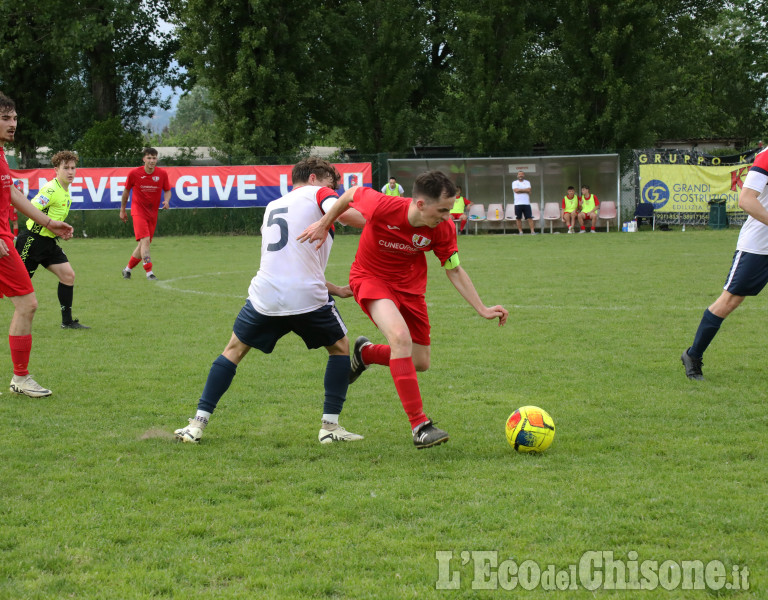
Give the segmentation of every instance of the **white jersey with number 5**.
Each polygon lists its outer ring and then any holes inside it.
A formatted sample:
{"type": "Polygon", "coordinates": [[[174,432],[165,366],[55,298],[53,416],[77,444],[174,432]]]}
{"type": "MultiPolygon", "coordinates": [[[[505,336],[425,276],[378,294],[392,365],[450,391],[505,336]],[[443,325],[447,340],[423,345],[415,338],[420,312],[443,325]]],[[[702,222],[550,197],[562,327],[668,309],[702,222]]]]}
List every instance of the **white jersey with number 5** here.
{"type": "Polygon", "coordinates": [[[305,185],[294,189],[280,199],[270,202],[266,208],[262,229],[262,243],[260,267],[249,288],[249,300],[256,311],[264,315],[279,316],[307,313],[328,304],[329,296],[325,283],[325,272],[333,240],[330,235],[318,251],[316,244],[302,243],[296,239],[308,226],[319,220],[337,198],[336,192],[326,187],[305,185]]]}

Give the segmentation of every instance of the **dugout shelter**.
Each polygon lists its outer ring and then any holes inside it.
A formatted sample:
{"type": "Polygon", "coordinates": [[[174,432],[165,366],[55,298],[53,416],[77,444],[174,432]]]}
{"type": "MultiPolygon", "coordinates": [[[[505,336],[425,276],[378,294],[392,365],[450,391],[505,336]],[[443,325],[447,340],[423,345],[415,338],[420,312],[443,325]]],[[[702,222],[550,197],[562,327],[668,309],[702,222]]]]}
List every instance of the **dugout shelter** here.
{"type": "MultiPolygon", "coordinates": [[[[620,168],[619,154],[481,158],[413,158],[388,160],[388,177],[394,176],[406,191],[406,196],[410,196],[414,180],[419,174],[429,170],[440,170],[452,177],[454,183],[461,186],[465,197],[475,204],[481,204],[486,208],[491,204],[502,204],[505,211],[508,204],[514,204],[512,182],[516,180],[518,171],[524,171],[526,179],[531,182],[531,204],[537,203],[543,215],[545,203],[557,202],[559,206],[570,185],[575,186],[577,195],[581,194],[581,186],[587,184],[602,204],[605,200],[615,202],[617,208],[616,227],[620,230],[619,221],[621,213],[620,168]]],[[[504,231],[510,226],[508,222],[500,221],[500,227],[504,231]]],[[[543,232],[545,223],[541,218],[536,226],[543,232]]]]}

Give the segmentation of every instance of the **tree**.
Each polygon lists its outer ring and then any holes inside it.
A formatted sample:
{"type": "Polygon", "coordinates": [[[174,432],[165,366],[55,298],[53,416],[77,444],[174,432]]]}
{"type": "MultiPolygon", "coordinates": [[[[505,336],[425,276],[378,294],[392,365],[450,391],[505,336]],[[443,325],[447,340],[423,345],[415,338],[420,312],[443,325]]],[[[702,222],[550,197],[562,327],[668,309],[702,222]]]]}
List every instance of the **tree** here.
{"type": "Polygon", "coordinates": [[[334,47],[347,49],[345,53],[338,52],[331,58],[332,76],[325,78],[329,85],[324,93],[327,123],[338,126],[353,145],[362,152],[403,151],[415,145],[433,142],[433,127],[444,86],[442,79],[450,60],[450,48],[446,43],[445,32],[451,25],[453,10],[451,2],[420,2],[412,0],[348,0],[340,3],[333,22],[346,25],[335,29],[333,36],[334,47]]]}
{"type": "Polygon", "coordinates": [[[177,15],[176,19],[181,45],[179,60],[188,70],[191,81],[207,88],[219,123],[223,145],[231,148],[240,145],[253,156],[291,153],[306,142],[316,87],[320,77],[311,53],[317,42],[316,30],[326,16],[321,5],[309,0],[227,0],[210,4],[207,0],[179,0],[176,5],[177,15]]]}
{"type": "Polygon", "coordinates": [[[169,146],[175,146],[193,148],[201,146],[221,146],[216,116],[210,105],[209,93],[207,89],[201,86],[197,85],[180,97],[175,114],[167,127],[158,138],[158,143],[169,146]]]}
{"type": "Polygon", "coordinates": [[[541,85],[548,85],[540,75],[543,60],[549,50],[547,26],[552,27],[552,15],[548,5],[532,0],[514,3],[489,0],[466,0],[461,2],[455,28],[448,33],[448,43],[453,51],[450,76],[442,98],[439,140],[445,144],[451,144],[467,153],[488,154],[513,151],[527,153],[538,139],[534,126],[534,116],[540,108],[541,85]]]}
{"type": "Polygon", "coordinates": [[[128,130],[138,131],[140,117],[150,113],[152,108],[163,104],[158,86],[178,82],[177,70],[170,64],[175,42],[170,32],[161,31],[160,20],[168,17],[166,0],[151,3],[144,0],[29,0],[23,3],[4,2],[0,4],[0,85],[5,93],[16,100],[21,119],[16,142],[26,164],[32,164],[37,148],[44,145],[69,147],[95,123],[117,116],[128,130]]]}

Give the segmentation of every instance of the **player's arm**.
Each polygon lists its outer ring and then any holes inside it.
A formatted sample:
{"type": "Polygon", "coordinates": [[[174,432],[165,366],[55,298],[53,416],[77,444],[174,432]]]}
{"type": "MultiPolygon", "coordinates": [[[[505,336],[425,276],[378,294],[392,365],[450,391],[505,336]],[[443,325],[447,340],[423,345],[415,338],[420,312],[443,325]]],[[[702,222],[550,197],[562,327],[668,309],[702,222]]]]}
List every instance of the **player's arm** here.
{"type": "Polygon", "coordinates": [[[36,223],[48,229],[55,234],[65,240],[70,239],[73,234],[73,227],[65,222],[54,220],[36,207],[26,198],[26,196],[13,186],[11,186],[11,202],[17,211],[32,219],[36,223]]]}
{"type": "Polygon", "coordinates": [[[758,199],[760,192],[754,189],[746,187],[746,182],[740,193],[738,202],[738,206],[750,216],[767,226],[768,226],[768,212],[758,199]]]}
{"type": "Polygon", "coordinates": [[[445,262],[446,274],[453,285],[464,299],[477,311],[480,316],[490,320],[498,317],[499,321],[499,326],[503,326],[506,322],[509,314],[507,310],[499,305],[488,307],[484,304],[476,290],[469,276],[466,272],[458,263],[458,253],[455,254],[445,262]]]}
{"type": "Polygon", "coordinates": [[[322,218],[305,229],[296,239],[301,242],[318,242],[317,248],[321,247],[325,240],[331,227],[348,208],[354,197],[354,193],[359,188],[356,186],[345,191],[322,218]]]}
{"type": "Polygon", "coordinates": [[[169,206],[171,198],[171,191],[169,188],[168,190],[164,190],[164,197],[162,209],[169,209],[169,206]]]}
{"type": "Polygon", "coordinates": [[[123,222],[127,222],[127,217],[126,208],[130,191],[127,186],[123,191],[121,197],[121,206],[120,210],[119,217],[123,222]]]}
{"type": "Polygon", "coordinates": [[[352,297],[353,294],[349,285],[342,286],[338,286],[330,282],[326,281],[326,287],[331,295],[341,298],[345,298],[352,297]]]}

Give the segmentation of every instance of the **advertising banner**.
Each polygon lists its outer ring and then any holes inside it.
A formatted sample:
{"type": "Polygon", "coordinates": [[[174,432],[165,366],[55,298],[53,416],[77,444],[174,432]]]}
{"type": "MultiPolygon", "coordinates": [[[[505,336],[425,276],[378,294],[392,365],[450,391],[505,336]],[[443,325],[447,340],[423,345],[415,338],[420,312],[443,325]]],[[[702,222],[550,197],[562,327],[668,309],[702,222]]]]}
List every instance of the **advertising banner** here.
{"type": "Polygon", "coordinates": [[[657,213],[688,213],[709,211],[711,203],[725,203],[727,212],[741,211],[738,207],[738,198],[745,177],[759,149],[755,149],[744,153],[728,156],[716,156],[692,151],[670,150],[655,150],[635,151],[635,162],[638,180],[639,202],[651,203],[657,213]]]}
{"type": "MultiPolygon", "coordinates": [[[[172,195],[170,206],[174,208],[232,208],[264,206],[290,191],[292,165],[282,166],[163,167],[169,174],[172,195]]],[[[69,190],[72,202],[71,210],[120,209],[121,197],[128,174],[133,168],[80,168],[69,190]]],[[[340,192],[355,185],[372,187],[372,163],[340,163],[334,165],[342,176],[340,192]]],[[[44,185],[55,177],[53,167],[41,169],[10,170],[14,181],[20,181],[28,198],[32,199],[44,185]]]]}

